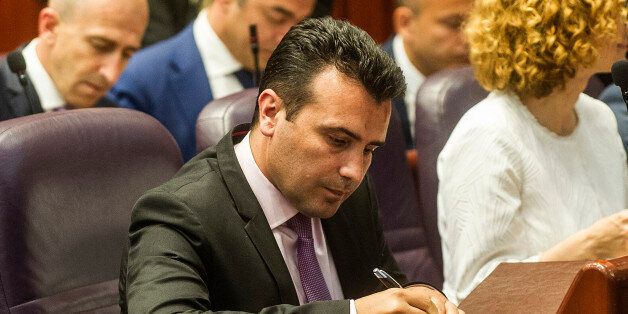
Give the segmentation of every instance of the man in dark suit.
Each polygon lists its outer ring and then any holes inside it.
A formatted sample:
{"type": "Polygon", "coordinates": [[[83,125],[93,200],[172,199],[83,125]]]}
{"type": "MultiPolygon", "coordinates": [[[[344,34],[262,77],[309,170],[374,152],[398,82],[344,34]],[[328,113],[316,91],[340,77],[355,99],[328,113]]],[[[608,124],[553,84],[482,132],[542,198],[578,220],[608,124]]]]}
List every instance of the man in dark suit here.
{"type": "Polygon", "coordinates": [[[195,125],[198,115],[204,106],[210,101],[253,86],[251,72],[255,69],[249,34],[249,25],[256,24],[258,32],[260,68],[264,68],[270,55],[289,28],[311,14],[316,0],[215,0],[210,2],[191,25],[170,39],[151,46],[134,56],[120,80],[109,93],[110,100],[122,107],[143,111],[155,117],[170,131],[181,148],[184,160],[188,160],[196,154],[195,125]]]}
{"type": "Polygon", "coordinates": [[[87,0],[83,1],[65,0],[50,0],[48,6],[39,13],[39,36],[23,48],[16,51],[15,57],[22,60],[27,65],[21,84],[16,74],[11,72],[6,59],[0,60],[0,120],[65,108],[80,108],[112,105],[102,98],[117,80],[131,55],[138,49],[148,18],[147,4],[145,0],[87,0]]]}
{"type": "Polygon", "coordinates": [[[130,229],[130,246],[122,296],[126,296],[130,313],[160,312],[211,311],[355,313],[407,312],[458,313],[457,309],[438,291],[428,286],[420,285],[382,290],[372,272],[376,266],[387,270],[402,284],[406,283],[405,276],[399,272],[383,238],[378,218],[377,204],[370,182],[364,179],[374,150],[384,143],[391,110],[390,99],[402,93],[404,84],[402,73],[366,33],[346,23],[327,18],[306,20],[289,31],[271,57],[261,82],[257,111],[250,130],[248,125],[236,127],[216,146],[196,155],[171,181],[146,193],[135,206],[130,229]]]}
{"type": "Polygon", "coordinates": [[[397,6],[393,13],[393,24],[396,34],[383,45],[384,50],[392,56],[403,71],[407,86],[405,96],[392,100],[401,118],[408,149],[414,146],[415,101],[418,88],[427,76],[444,69],[461,66],[468,63],[467,48],[460,26],[473,5],[473,0],[397,0],[397,6]]]}

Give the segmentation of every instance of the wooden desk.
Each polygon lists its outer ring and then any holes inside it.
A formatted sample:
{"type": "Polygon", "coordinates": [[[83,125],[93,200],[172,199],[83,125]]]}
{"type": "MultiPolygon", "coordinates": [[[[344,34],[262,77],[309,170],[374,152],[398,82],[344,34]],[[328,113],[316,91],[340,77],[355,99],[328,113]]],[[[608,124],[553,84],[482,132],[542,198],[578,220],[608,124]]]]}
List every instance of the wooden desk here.
{"type": "Polygon", "coordinates": [[[564,262],[524,263],[502,263],[459,305],[467,314],[478,313],[628,313],[628,256],[616,259],[610,260],[564,262]]]}

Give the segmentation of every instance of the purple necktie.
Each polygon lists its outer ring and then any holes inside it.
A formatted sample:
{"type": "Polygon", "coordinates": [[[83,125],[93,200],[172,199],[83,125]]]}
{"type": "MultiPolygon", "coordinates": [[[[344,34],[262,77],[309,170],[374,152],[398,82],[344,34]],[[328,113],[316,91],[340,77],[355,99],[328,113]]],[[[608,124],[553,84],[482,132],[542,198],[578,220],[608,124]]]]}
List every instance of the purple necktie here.
{"type": "Polygon", "coordinates": [[[319,265],[316,256],[312,234],[311,219],[300,213],[298,213],[287,222],[287,226],[298,234],[297,247],[297,265],[302,286],[305,293],[307,303],[317,301],[331,300],[330,294],[319,265]]]}

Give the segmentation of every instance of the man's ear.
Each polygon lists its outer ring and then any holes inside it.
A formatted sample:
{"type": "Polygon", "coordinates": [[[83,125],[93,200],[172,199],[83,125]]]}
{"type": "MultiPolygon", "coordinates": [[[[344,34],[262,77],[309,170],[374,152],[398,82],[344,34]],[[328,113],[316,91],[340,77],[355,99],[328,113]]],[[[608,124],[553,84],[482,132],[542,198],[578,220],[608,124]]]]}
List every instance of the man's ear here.
{"type": "Polygon", "coordinates": [[[285,113],[280,113],[283,108],[283,102],[281,98],[271,89],[266,89],[260,93],[258,98],[259,114],[259,127],[261,132],[266,136],[273,136],[278,120],[285,116],[285,113]]]}
{"type": "Polygon", "coordinates": [[[39,38],[44,41],[48,43],[54,42],[56,35],[57,27],[60,22],[60,18],[58,13],[54,9],[47,7],[40,11],[38,18],[38,26],[39,38]]]}
{"type": "Polygon", "coordinates": [[[403,36],[403,33],[410,31],[409,28],[411,22],[414,16],[414,12],[408,7],[402,6],[398,6],[393,12],[393,16],[392,20],[395,33],[399,34],[403,36]]]}

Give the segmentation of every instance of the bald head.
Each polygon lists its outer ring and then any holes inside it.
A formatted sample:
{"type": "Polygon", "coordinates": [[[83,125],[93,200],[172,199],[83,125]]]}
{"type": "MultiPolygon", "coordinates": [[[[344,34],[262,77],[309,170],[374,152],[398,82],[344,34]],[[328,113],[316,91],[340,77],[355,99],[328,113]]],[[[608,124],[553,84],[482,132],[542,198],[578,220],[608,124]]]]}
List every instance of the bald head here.
{"type": "Polygon", "coordinates": [[[77,107],[91,107],[102,97],[117,80],[133,53],[139,49],[142,37],[148,22],[148,5],[146,0],[50,0],[49,5],[39,13],[39,40],[36,50],[42,64],[50,76],[59,93],[67,103],[77,107]]]}
{"type": "MultiPolygon", "coordinates": [[[[69,20],[73,18],[76,12],[83,12],[87,8],[93,7],[98,8],[104,8],[108,6],[114,6],[118,4],[123,4],[130,10],[137,12],[139,18],[141,18],[145,15],[148,16],[148,5],[146,0],[48,0],[48,7],[56,11],[60,18],[64,20],[69,20]]],[[[212,1],[206,0],[210,2],[212,1]]]]}
{"type": "Polygon", "coordinates": [[[397,6],[400,7],[405,7],[409,8],[416,14],[418,14],[421,8],[421,7],[423,0],[397,0],[397,6]]]}

